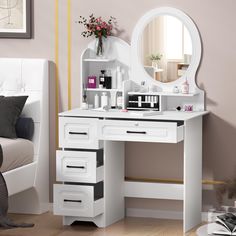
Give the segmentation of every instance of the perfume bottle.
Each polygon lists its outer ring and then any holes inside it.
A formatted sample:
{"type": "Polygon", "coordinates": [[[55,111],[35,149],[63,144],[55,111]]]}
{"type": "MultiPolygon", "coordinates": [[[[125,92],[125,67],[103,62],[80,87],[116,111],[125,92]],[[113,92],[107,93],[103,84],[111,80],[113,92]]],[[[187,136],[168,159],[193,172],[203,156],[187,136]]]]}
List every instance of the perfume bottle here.
{"type": "Polygon", "coordinates": [[[90,88],[96,88],[96,76],[88,76],[87,87],[90,88]]]}
{"type": "Polygon", "coordinates": [[[105,74],[105,88],[107,89],[111,89],[112,85],[112,80],[111,71],[109,70],[107,70],[105,74]]]}
{"type": "Polygon", "coordinates": [[[106,71],[105,70],[101,70],[101,73],[99,77],[99,88],[105,88],[105,73],[106,71]]]}
{"type": "Polygon", "coordinates": [[[181,88],[182,94],[188,94],[189,92],[189,84],[187,80],[187,78],[183,84],[182,84],[181,88]]]}

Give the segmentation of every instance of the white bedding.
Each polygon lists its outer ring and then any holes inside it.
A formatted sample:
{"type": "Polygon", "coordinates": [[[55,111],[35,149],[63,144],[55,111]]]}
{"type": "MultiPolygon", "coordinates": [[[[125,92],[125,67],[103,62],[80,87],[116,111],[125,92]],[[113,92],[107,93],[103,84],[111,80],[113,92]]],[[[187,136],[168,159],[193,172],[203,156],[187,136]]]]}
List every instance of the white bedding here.
{"type": "Polygon", "coordinates": [[[13,139],[1,138],[0,136],[0,142],[3,152],[3,163],[1,168],[0,169],[1,172],[5,172],[16,168],[30,163],[33,162],[34,154],[34,147],[32,142],[28,140],[19,138],[17,139],[13,139]]]}

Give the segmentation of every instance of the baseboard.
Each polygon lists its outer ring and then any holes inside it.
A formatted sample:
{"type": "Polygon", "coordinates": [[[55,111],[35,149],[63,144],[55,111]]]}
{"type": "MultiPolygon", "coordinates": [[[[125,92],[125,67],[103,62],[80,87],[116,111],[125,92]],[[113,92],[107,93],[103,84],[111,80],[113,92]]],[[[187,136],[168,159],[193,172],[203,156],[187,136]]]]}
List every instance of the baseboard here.
{"type": "MultiPolygon", "coordinates": [[[[168,211],[160,210],[146,209],[130,208],[126,208],[126,216],[131,217],[137,217],[150,218],[165,219],[169,219],[182,220],[183,218],[183,212],[179,211],[168,211]]],[[[202,212],[202,221],[207,221],[207,212],[202,212]]]]}
{"type": "MultiPolygon", "coordinates": [[[[183,212],[177,211],[170,211],[158,210],[148,209],[130,208],[126,208],[126,216],[129,217],[134,217],[147,218],[166,219],[182,220],[183,218],[183,212]]],[[[207,221],[208,219],[208,213],[206,212],[202,212],[202,221],[207,221]]],[[[53,203],[49,203],[49,211],[52,212],[53,212],[53,203]]]]}
{"type": "Polygon", "coordinates": [[[53,203],[49,203],[48,206],[49,212],[53,212],[53,203]]]}

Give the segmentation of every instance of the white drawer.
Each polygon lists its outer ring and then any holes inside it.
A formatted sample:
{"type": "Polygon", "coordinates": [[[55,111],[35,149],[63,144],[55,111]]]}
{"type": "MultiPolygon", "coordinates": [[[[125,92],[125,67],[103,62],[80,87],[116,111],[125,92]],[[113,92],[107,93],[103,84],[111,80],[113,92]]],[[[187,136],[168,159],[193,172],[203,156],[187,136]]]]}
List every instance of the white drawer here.
{"type": "Polygon", "coordinates": [[[69,216],[90,217],[94,217],[104,212],[103,186],[103,182],[101,182],[93,186],[81,185],[66,185],[54,184],[54,214],[57,215],[69,216]]]}
{"type": "Polygon", "coordinates": [[[124,121],[112,120],[100,120],[99,123],[99,133],[100,139],[105,140],[129,141],[152,142],[162,142],[175,143],[179,142],[183,140],[183,125],[178,126],[177,122],[163,122],[157,121],[159,122],[147,121],[128,121],[122,120],[124,121]]]}
{"type": "Polygon", "coordinates": [[[101,146],[98,140],[97,128],[98,120],[98,119],[89,118],[67,117],[59,117],[59,146],[63,148],[76,148],[99,149],[101,146]]]}
{"type": "Polygon", "coordinates": [[[103,180],[104,173],[103,160],[103,151],[101,148],[100,150],[91,152],[83,151],[57,151],[56,160],[56,165],[57,181],[68,182],[92,183],[97,183],[103,180]]]}

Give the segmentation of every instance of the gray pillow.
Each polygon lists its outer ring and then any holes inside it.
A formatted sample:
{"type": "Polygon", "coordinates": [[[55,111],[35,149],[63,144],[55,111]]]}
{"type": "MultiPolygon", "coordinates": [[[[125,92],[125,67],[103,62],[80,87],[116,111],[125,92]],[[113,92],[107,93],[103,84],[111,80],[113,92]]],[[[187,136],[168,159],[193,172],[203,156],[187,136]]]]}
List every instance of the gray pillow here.
{"type": "Polygon", "coordinates": [[[15,129],[16,127],[16,134],[18,138],[22,138],[30,140],[32,140],[32,139],[34,132],[34,123],[32,118],[26,117],[19,117],[16,124],[15,129]]]}
{"type": "Polygon", "coordinates": [[[25,103],[28,97],[29,96],[12,96],[10,97],[0,97],[0,137],[11,138],[17,138],[15,126],[18,119],[23,109],[25,103]]]}

